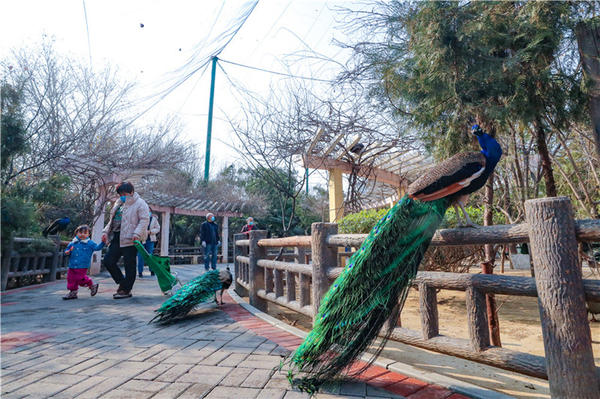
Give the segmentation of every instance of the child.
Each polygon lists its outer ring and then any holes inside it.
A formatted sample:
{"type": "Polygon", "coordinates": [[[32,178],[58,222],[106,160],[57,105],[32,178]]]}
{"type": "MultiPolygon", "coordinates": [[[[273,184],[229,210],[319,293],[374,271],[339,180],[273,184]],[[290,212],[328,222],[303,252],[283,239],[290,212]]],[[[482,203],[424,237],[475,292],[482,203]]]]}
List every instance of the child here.
{"type": "Polygon", "coordinates": [[[98,290],[98,284],[94,284],[92,280],[87,275],[87,270],[91,264],[91,259],[93,252],[100,250],[105,246],[104,242],[97,244],[89,238],[90,232],[89,226],[85,225],[80,225],[75,231],[76,236],[71,243],[69,243],[64,254],[71,254],[69,262],[69,267],[67,277],[67,287],[70,291],[67,295],[63,297],[64,300],[77,299],[78,286],[87,286],[90,290],[91,296],[95,296],[98,290]]]}

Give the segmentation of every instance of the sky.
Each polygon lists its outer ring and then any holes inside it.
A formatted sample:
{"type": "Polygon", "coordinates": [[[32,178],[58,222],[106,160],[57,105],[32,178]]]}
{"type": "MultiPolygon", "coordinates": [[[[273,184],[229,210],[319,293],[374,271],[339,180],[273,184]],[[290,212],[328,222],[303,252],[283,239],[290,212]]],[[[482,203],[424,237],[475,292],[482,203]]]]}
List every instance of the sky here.
{"type": "MultiPolygon", "coordinates": [[[[138,82],[137,97],[148,99],[143,105],[154,103],[157,94],[180,76],[187,62],[197,63],[210,55],[220,37],[253,1],[181,0],[20,0],[16,1],[0,0],[0,57],[5,58],[12,49],[38,45],[45,35],[54,38],[57,51],[89,64],[97,71],[108,65],[118,68],[122,79],[138,82]]],[[[264,69],[324,79],[332,79],[337,71],[332,65],[297,56],[302,52],[312,50],[344,63],[348,53],[331,42],[346,39],[339,27],[340,15],[336,6],[347,5],[348,1],[294,1],[260,0],[243,26],[219,56],[221,59],[264,69]]],[[[198,145],[201,156],[205,149],[210,78],[210,68],[203,68],[139,119],[140,123],[149,123],[167,114],[178,114],[184,126],[183,137],[198,145]]],[[[211,155],[211,174],[232,162],[238,162],[231,147],[232,135],[227,119],[239,116],[239,104],[245,95],[231,84],[221,69],[217,68],[211,155]]],[[[273,87],[282,87],[288,78],[222,63],[229,77],[236,85],[263,95],[273,87]]],[[[320,82],[311,82],[318,91],[320,82]]]]}

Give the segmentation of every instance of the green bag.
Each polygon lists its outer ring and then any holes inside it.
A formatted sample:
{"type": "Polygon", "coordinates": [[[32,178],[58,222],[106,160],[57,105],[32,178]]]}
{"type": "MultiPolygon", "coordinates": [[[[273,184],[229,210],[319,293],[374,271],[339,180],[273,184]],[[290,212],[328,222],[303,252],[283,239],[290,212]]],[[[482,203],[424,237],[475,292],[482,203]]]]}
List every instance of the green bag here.
{"type": "Polygon", "coordinates": [[[142,243],[136,240],[134,244],[137,250],[144,260],[145,264],[147,264],[152,272],[156,275],[159,286],[163,293],[168,293],[178,282],[177,278],[170,272],[170,261],[169,257],[161,256],[155,256],[148,253],[142,243]]]}

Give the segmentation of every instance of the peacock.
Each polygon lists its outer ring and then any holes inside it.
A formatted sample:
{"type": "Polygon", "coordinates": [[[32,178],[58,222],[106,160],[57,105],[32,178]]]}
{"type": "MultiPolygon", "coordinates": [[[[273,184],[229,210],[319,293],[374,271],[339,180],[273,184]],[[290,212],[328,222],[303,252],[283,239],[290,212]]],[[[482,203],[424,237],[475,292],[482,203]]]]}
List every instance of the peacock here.
{"type": "Polygon", "coordinates": [[[149,322],[155,321],[162,324],[168,324],[183,318],[197,306],[201,303],[214,299],[219,305],[219,302],[216,297],[216,292],[220,290],[221,300],[220,304],[223,304],[223,293],[231,284],[233,279],[229,267],[223,270],[212,270],[205,273],[188,282],[171,297],[162,304],[160,308],[156,310],[157,315],[149,322]]]}
{"type": "MultiPolygon", "coordinates": [[[[311,393],[316,392],[323,383],[341,378],[344,373],[349,373],[352,362],[367,349],[388,319],[395,320],[405,301],[412,280],[436,230],[443,220],[445,212],[450,205],[460,206],[467,225],[474,226],[464,208],[468,195],[483,187],[502,155],[501,147],[495,139],[483,131],[477,124],[471,130],[477,138],[482,152],[458,154],[433,167],[409,186],[407,194],[377,223],[359,249],[348,261],[341,274],[334,282],[322,300],[312,330],[288,360],[290,366],[288,377],[291,383],[300,389],[311,393]]],[[[376,358],[390,335],[383,338],[366,368],[376,358]]],[[[351,376],[359,374],[365,368],[351,372],[351,376]]]]}
{"type": "Polygon", "coordinates": [[[49,225],[44,229],[42,233],[45,238],[49,235],[56,235],[58,232],[65,231],[70,222],[70,218],[68,217],[64,217],[55,220],[49,225]]]}

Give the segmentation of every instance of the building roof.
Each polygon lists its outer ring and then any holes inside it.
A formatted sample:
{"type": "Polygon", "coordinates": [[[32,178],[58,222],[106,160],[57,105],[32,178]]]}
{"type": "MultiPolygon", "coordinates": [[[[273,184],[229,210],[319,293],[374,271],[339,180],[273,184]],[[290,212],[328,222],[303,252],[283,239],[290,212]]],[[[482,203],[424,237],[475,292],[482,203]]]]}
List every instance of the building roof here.
{"type": "Polygon", "coordinates": [[[140,189],[140,194],[145,201],[149,204],[153,211],[162,212],[168,211],[174,214],[179,214],[195,216],[205,216],[209,213],[213,213],[216,216],[225,216],[240,217],[243,215],[241,211],[242,205],[234,203],[209,199],[204,199],[191,197],[177,196],[144,189],[140,189]]]}

